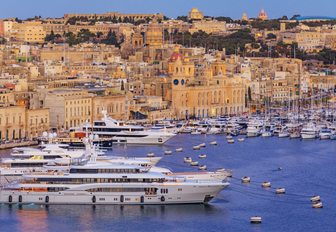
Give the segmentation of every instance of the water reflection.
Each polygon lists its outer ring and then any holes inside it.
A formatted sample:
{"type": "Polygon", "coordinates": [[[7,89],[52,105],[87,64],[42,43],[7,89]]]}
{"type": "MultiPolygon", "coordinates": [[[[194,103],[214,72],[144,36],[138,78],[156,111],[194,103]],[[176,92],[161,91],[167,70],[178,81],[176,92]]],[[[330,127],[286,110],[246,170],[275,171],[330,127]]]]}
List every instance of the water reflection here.
{"type": "Polygon", "coordinates": [[[38,205],[25,205],[21,206],[15,205],[11,206],[5,205],[0,205],[0,210],[4,210],[8,212],[10,207],[12,212],[11,217],[15,217],[17,221],[13,231],[54,231],[55,227],[60,231],[63,229],[70,230],[92,231],[102,229],[105,225],[109,225],[114,222],[116,226],[124,227],[126,222],[139,223],[140,226],[143,221],[154,220],[160,220],[168,223],[175,222],[182,220],[191,220],[196,217],[204,217],[208,215],[214,215],[223,210],[213,205],[207,205],[197,204],[195,205],[142,205],[126,205],[122,206],[118,205],[77,206],[59,205],[52,205],[48,206],[38,205]]]}
{"type": "Polygon", "coordinates": [[[17,208],[16,213],[16,217],[18,222],[16,231],[20,231],[24,232],[29,231],[47,231],[48,229],[48,221],[47,223],[48,216],[48,212],[42,207],[38,207],[24,206],[18,205],[17,208]]]}

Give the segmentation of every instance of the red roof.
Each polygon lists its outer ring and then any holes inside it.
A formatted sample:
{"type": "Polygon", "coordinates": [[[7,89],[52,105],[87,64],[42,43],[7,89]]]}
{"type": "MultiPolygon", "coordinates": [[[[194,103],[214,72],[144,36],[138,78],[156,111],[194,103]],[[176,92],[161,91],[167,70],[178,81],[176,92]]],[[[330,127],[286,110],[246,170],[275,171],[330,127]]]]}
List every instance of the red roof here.
{"type": "Polygon", "coordinates": [[[5,83],[4,86],[5,88],[10,89],[14,89],[15,88],[15,84],[11,83],[5,83]]]}

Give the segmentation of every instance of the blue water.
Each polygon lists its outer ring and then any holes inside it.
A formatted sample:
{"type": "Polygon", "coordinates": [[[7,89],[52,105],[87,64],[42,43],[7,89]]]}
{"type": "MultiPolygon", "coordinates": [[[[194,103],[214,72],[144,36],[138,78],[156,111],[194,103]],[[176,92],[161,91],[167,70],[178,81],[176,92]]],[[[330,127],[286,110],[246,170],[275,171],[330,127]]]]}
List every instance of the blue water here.
{"type": "Polygon", "coordinates": [[[247,139],[242,143],[227,144],[224,136],[204,136],[178,135],[163,146],[133,146],[115,145],[112,154],[135,156],[143,156],[149,152],[153,152],[158,155],[162,155],[164,150],[174,150],[179,147],[184,147],[184,152],[164,157],[159,166],[168,167],[174,171],[185,171],[198,170],[183,163],[183,157],[190,156],[196,159],[201,152],[207,154],[207,159],[199,160],[201,164],[206,164],[210,170],[221,167],[232,169],[234,175],[230,182],[230,187],[221,192],[217,199],[213,200],[210,205],[135,206],[51,206],[47,207],[34,205],[15,206],[0,205],[0,231],[139,231],[255,231],[259,232],[268,231],[336,231],[336,141],[306,141],[272,138],[259,138],[247,139]],[[264,181],[270,181],[273,187],[286,187],[286,194],[280,196],[275,194],[273,188],[268,190],[262,189],[260,185],[264,181]],[[309,198],[313,195],[321,195],[324,209],[312,209],[309,198]],[[192,151],[192,145],[217,140],[218,146],[209,146],[199,151],[192,151]],[[262,224],[256,225],[250,224],[249,218],[256,215],[261,216],[263,220],[262,224]],[[251,184],[242,184],[239,179],[243,176],[250,176],[252,180],[251,184]]]}

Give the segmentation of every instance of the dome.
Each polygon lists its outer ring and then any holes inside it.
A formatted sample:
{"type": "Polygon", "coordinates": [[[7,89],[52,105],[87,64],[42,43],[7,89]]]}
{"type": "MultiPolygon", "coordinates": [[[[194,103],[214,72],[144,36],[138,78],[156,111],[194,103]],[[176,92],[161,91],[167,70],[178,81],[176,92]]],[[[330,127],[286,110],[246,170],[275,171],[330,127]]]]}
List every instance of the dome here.
{"type": "Polygon", "coordinates": [[[183,59],[183,55],[181,53],[177,52],[173,52],[170,58],[170,61],[174,62],[179,59],[183,60],[181,59],[183,59]]]}
{"type": "Polygon", "coordinates": [[[191,12],[196,13],[198,13],[200,11],[196,8],[192,8],[191,12]]]}
{"type": "Polygon", "coordinates": [[[268,17],[264,9],[262,9],[259,14],[258,18],[262,20],[266,20],[268,17]]]}

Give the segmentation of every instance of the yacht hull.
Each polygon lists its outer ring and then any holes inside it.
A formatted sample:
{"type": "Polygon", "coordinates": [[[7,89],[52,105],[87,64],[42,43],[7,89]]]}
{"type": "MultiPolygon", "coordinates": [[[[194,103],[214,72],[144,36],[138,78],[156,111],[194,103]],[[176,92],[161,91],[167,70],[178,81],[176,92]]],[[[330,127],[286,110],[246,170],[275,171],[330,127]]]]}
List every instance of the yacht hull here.
{"type": "Polygon", "coordinates": [[[304,139],[316,139],[316,135],[314,134],[301,134],[301,138],[304,139]]]}
{"type": "Polygon", "coordinates": [[[77,190],[57,192],[46,192],[16,191],[4,190],[0,191],[0,203],[4,203],[13,204],[17,203],[22,204],[28,204],[35,203],[33,204],[64,205],[120,205],[149,204],[159,204],[163,205],[168,204],[186,204],[207,203],[217,195],[222,190],[230,184],[224,183],[213,184],[209,183],[209,185],[205,184],[204,185],[174,186],[159,186],[168,190],[168,194],[157,194],[149,195],[143,192],[88,192],[84,190],[77,190]]]}
{"type": "Polygon", "coordinates": [[[163,144],[167,142],[170,139],[176,135],[174,134],[175,135],[159,136],[155,136],[137,137],[129,137],[117,136],[113,137],[113,143],[118,144],[136,144],[151,145],[149,144],[156,145],[163,144]]]}

